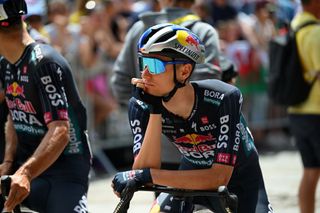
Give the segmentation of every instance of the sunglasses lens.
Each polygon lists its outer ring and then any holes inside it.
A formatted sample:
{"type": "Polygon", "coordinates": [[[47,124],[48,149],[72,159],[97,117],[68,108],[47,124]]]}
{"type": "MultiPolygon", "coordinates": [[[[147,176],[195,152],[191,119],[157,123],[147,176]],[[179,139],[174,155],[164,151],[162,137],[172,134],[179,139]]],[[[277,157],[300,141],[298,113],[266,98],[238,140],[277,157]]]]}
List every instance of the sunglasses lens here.
{"type": "Polygon", "coordinates": [[[155,58],[150,58],[140,57],[139,60],[139,66],[141,71],[145,69],[147,67],[149,72],[152,74],[159,74],[164,72],[165,71],[165,67],[164,63],[160,60],[155,58]]]}

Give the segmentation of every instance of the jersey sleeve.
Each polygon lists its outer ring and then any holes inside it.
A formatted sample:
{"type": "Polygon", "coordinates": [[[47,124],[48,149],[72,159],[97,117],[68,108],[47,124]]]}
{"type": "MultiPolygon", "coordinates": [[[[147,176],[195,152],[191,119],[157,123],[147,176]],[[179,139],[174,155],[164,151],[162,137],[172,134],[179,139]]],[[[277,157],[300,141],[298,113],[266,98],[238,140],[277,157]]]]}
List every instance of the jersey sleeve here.
{"type": "Polygon", "coordinates": [[[230,93],[226,94],[219,108],[218,113],[218,119],[219,119],[217,127],[218,129],[218,134],[217,141],[215,162],[217,163],[229,165],[234,166],[236,162],[237,158],[237,154],[239,150],[240,146],[240,113],[242,102],[242,96],[239,90],[235,89],[230,93]]]}
{"type": "Polygon", "coordinates": [[[39,97],[40,97],[42,107],[43,111],[44,120],[46,124],[50,123],[51,121],[60,120],[68,120],[68,107],[66,95],[64,86],[64,82],[66,81],[62,68],[58,64],[54,63],[45,63],[41,65],[40,64],[34,75],[39,97]]]}
{"type": "Polygon", "coordinates": [[[128,113],[130,125],[133,137],[133,153],[134,157],[136,157],[140,151],[145,134],[147,127],[150,114],[146,104],[143,102],[133,97],[129,100],[129,109],[128,113]]]}

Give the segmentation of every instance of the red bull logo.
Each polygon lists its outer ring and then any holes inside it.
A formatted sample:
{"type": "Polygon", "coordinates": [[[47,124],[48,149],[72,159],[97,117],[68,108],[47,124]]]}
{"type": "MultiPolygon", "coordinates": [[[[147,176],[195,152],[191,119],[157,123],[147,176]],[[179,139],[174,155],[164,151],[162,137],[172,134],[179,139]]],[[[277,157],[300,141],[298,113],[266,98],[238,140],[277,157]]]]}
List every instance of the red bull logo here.
{"type": "Polygon", "coordinates": [[[178,42],[184,46],[195,46],[198,50],[199,43],[194,37],[187,32],[185,31],[180,30],[178,31],[177,32],[177,40],[180,41],[178,42]]]}
{"type": "Polygon", "coordinates": [[[192,133],[194,134],[188,134],[186,135],[175,139],[175,143],[179,144],[183,143],[184,144],[188,144],[197,145],[204,142],[209,141],[215,140],[214,139],[214,138],[211,134],[205,135],[200,135],[196,134],[192,133]]]}
{"type": "Polygon", "coordinates": [[[25,97],[24,92],[24,87],[19,85],[17,82],[13,82],[11,85],[7,86],[6,90],[6,94],[14,96],[14,97],[19,96],[25,97]]]}
{"type": "Polygon", "coordinates": [[[200,49],[198,47],[199,43],[198,42],[193,36],[189,35],[188,35],[186,39],[186,41],[189,45],[194,46],[198,49],[196,50],[200,49]]]}

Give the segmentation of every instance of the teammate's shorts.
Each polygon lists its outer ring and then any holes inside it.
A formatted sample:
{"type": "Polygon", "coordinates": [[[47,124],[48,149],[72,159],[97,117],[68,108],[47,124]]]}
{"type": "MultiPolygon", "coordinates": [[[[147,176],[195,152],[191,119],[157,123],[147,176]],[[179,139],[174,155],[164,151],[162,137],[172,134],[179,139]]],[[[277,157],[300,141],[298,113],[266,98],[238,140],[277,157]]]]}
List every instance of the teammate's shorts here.
{"type": "Polygon", "coordinates": [[[33,210],[42,213],[88,213],[87,204],[87,200],[88,182],[83,182],[69,178],[59,178],[43,177],[39,177],[32,180],[31,185],[31,191],[29,195],[23,203],[24,205],[33,210]]]}

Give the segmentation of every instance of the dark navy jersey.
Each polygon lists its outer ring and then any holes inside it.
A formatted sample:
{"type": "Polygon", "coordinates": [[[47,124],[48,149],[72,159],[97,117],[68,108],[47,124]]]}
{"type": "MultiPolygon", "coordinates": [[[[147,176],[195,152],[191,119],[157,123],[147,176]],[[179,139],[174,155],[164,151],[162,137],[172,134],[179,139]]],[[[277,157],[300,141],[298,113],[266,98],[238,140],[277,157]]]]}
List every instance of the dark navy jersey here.
{"type": "Polygon", "coordinates": [[[91,157],[87,136],[86,127],[87,120],[86,115],[86,111],[80,99],[72,76],[70,67],[63,57],[51,47],[45,44],[33,43],[26,47],[20,59],[14,64],[9,63],[4,57],[0,58],[0,79],[5,90],[6,102],[14,123],[18,138],[17,160],[21,165],[27,158],[31,156],[48,130],[47,126],[50,122],[60,120],[68,120],[70,124],[70,140],[67,146],[56,162],[49,168],[47,172],[58,170],[78,170],[81,166],[81,162],[89,162],[91,157]],[[79,167],[75,166],[79,164],[79,167]]]}
{"type": "MultiPolygon", "coordinates": [[[[204,80],[192,82],[195,93],[195,101],[192,112],[188,118],[184,119],[167,111],[163,106],[162,111],[162,132],[178,149],[184,158],[190,164],[197,168],[209,168],[215,163],[234,166],[236,169],[242,165],[249,163],[257,155],[252,136],[241,113],[242,96],[239,90],[235,87],[218,80],[204,80]]],[[[131,97],[129,105],[129,119],[133,135],[134,144],[133,149],[134,156],[138,154],[141,147],[146,129],[148,124],[149,116],[148,105],[137,99],[131,97]]]]}

